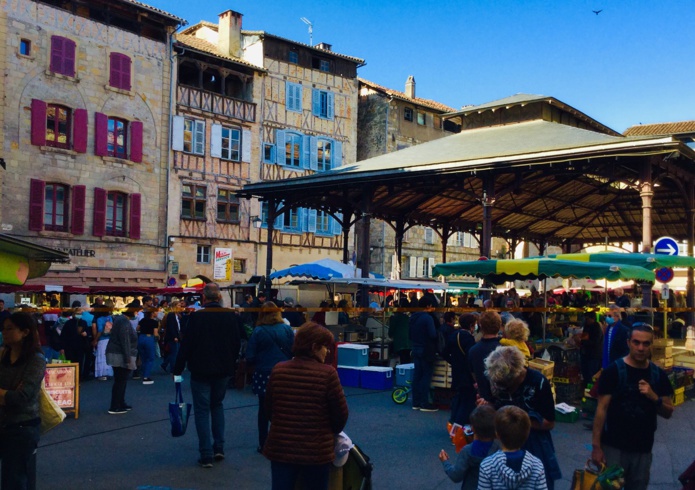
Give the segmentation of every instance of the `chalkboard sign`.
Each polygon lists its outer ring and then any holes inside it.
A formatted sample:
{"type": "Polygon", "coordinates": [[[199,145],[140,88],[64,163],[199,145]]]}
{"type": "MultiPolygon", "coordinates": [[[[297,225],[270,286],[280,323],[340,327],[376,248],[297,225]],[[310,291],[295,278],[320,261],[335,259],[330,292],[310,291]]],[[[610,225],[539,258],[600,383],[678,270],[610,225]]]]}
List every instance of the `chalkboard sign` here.
{"type": "Polygon", "coordinates": [[[73,414],[76,419],[78,418],[79,408],[79,363],[55,363],[57,364],[47,364],[44,378],[46,390],[49,394],[64,411],[68,414],[73,414]]]}

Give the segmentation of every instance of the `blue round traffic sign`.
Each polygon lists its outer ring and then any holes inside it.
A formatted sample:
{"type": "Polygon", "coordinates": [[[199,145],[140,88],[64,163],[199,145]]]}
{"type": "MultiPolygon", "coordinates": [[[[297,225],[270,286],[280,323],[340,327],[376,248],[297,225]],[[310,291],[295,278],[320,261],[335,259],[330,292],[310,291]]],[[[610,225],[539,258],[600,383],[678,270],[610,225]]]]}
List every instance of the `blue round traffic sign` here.
{"type": "Polygon", "coordinates": [[[662,283],[667,283],[671,281],[674,277],[674,272],[672,268],[668,267],[663,267],[665,268],[660,268],[655,270],[655,276],[657,280],[662,283]]]}
{"type": "Polygon", "coordinates": [[[674,239],[670,237],[662,237],[657,239],[654,245],[654,252],[658,254],[671,255],[675,256],[679,254],[679,249],[678,242],[674,239]]]}

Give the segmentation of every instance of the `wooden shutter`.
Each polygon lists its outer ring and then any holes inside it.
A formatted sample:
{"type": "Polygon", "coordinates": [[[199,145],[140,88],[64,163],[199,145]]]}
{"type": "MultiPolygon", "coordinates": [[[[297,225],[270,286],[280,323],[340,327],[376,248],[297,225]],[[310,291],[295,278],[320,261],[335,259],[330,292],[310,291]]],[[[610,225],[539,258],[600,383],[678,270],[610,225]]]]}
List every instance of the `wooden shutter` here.
{"type": "Polygon", "coordinates": [[[413,256],[409,256],[409,273],[408,277],[418,277],[416,276],[417,266],[417,257],[413,256]]]}
{"type": "Polygon", "coordinates": [[[276,163],[283,166],[286,162],[285,133],[285,131],[277,129],[276,132],[276,163]]]}
{"type": "Polygon", "coordinates": [[[93,220],[93,236],[103,237],[105,235],[106,227],[106,207],[107,195],[106,190],[99,188],[95,188],[94,191],[93,220]]]}
{"type": "Polygon", "coordinates": [[[141,163],[143,159],[143,123],[140,121],[133,121],[129,124],[130,126],[131,137],[130,142],[130,160],[137,163],[141,163]]]}
{"type": "Polygon", "coordinates": [[[331,230],[332,234],[337,235],[342,235],[342,220],[343,216],[342,213],[336,213],[336,215],[337,219],[331,218],[330,218],[332,222],[331,226],[331,230]]]}
{"type": "Polygon", "coordinates": [[[129,223],[129,237],[136,240],[140,239],[141,235],[141,194],[136,193],[130,196],[129,223]]]}
{"type": "Polygon", "coordinates": [[[321,94],[320,90],[314,89],[313,88],[312,95],[312,112],[314,116],[320,116],[321,112],[320,95],[321,94]]]}
{"type": "Polygon", "coordinates": [[[251,138],[252,138],[250,130],[244,129],[242,132],[242,139],[241,143],[242,155],[242,162],[251,162],[251,142],[252,144],[251,138]]]}
{"type": "Polygon", "coordinates": [[[51,36],[51,40],[50,63],[49,68],[51,72],[58,73],[62,73],[63,46],[64,38],[55,35],[51,36]]]}
{"type": "Polygon", "coordinates": [[[75,76],[75,66],[76,58],[75,54],[76,50],[76,46],[75,42],[69,39],[64,38],[63,43],[63,74],[73,77],[75,76]]]}
{"type": "Polygon", "coordinates": [[[221,158],[222,154],[222,126],[219,124],[212,124],[211,129],[211,134],[210,151],[212,157],[221,158]]]}
{"type": "Polygon", "coordinates": [[[74,235],[84,235],[86,193],[86,187],[83,185],[77,185],[72,187],[72,195],[71,218],[71,233],[74,235]]]}
{"type": "Polygon", "coordinates": [[[193,145],[192,152],[199,155],[205,155],[205,122],[197,120],[194,122],[193,133],[194,131],[193,141],[193,145]]]}
{"type": "Polygon", "coordinates": [[[309,169],[311,165],[311,136],[307,135],[302,135],[302,154],[301,158],[300,167],[305,169],[309,169]]]}
{"type": "Polygon", "coordinates": [[[316,233],[317,223],[317,217],[318,211],[315,209],[308,209],[308,211],[307,216],[308,214],[307,223],[307,231],[312,233],[316,233]]]}
{"type": "Polygon", "coordinates": [[[124,90],[131,90],[131,60],[129,56],[119,53],[110,53],[110,79],[109,84],[110,86],[124,90]]]}
{"type": "Polygon", "coordinates": [[[108,148],[107,144],[108,140],[108,116],[97,112],[95,115],[95,155],[100,156],[108,156],[108,148]]]}
{"type": "Polygon", "coordinates": [[[47,105],[44,101],[36,99],[32,99],[31,104],[31,145],[45,146],[46,142],[47,105]]]}
{"type": "Polygon", "coordinates": [[[172,123],[172,134],[171,139],[172,150],[177,151],[183,151],[184,145],[184,117],[180,116],[173,116],[172,123]]]}
{"type": "Polygon", "coordinates": [[[311,135],[309,143],[309,150],[310,158],[309,167],[311,170],[318,171],[318,138],[311,135]]]}
{"type": "Polygon", "coordinates": [[[73,123],[73,150],[79,153],[85,153],[87,150],[88,128],[88,114],[86,109],[75,109],[73,123]]]}
{"type": "Polygon", "coordinates": [[[45,187],[45,182],[37,179],[31,179],[30,183],[29,202],[30,200],[28,229],[32,231],[43,231],[45,187]]]}
{"type": "Polygon", "coordinates": [[[333,140],[333,145],[331,157],[331,164],[332,168],[339,168],[342,164],[342,141],[333,140]]]}
{"type": "Polygon", "coordinates": [[[334,120],[334,93],[328,91],[327,96],[327,118],[332,120],[333,118],[334,120]]]}

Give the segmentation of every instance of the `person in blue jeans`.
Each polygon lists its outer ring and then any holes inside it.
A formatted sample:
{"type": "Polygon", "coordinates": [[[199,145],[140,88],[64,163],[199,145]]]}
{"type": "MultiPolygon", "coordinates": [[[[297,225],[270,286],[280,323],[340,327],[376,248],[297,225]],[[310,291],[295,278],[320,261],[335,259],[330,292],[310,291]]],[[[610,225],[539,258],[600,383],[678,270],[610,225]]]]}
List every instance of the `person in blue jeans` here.
{"type": "Polygon", "coordinates": [[[142,383],[145,385],[150,385],[154,383],[151,377],[151,374],[155,358],[155,344],[158,333],[158,321],[154,318],[152,309],[145,310],[143,318],[138,322],[138,351],[140,358],[143,378],[142,383]]]}
{"type": "Polygon", "coordinates": [[[412,386],[413,400],[413,409],[428,412],[438,411],[435,406],[429,403],[429,392],[437,347],[438,335],[432,313],[435,305],[432,297],[428,295],[419,299],[418,306],[424,310],[412,314],[409,320],[409,333],[412,346],[412,358],[414,366],[412,386]]]}
{"type": "Polygon", "coordinates": [[[239,316],[231,309],[222,307],[221,302],[222,298],[219,286],[214,283],[207,283],[203,290],[203,308],[192,313],[188,320],[185,334],[181,339],[179,353],[173,371],[174,376],[181,376],[186,366],[191,374],[191,387],[195,424],[199,442],[199,465],[204,468],[212,468],[214,461],[222,461],[225,456],[224,450],[225,438],[225,422],[223,401],[225,396],[229,379],[233,376],[240,349],[242,327],[239,316]]]}

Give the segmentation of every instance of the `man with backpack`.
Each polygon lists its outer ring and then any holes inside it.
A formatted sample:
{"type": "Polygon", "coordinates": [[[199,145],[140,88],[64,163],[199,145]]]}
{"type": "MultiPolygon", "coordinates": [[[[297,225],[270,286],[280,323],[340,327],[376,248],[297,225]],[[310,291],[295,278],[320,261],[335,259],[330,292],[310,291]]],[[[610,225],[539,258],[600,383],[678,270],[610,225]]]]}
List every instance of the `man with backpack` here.
{"type": "Polygon", "coordinates": [[[594,421],[592,442],[593,446],[591,457],[593,461],[609,465],[620,465],[624,470],[625,488],[632,490],[646,490],[649,484],[654,434],[657,427],[657,415],[669,419],[674,409],[671,398],[673,390],[665,372],[650,361],[651,348],[654,338],[653,328],[645,323],[634,323],[628,337],[629,354],[609,365],[601,374],[598,387],[599,397],[594,421]]]}

